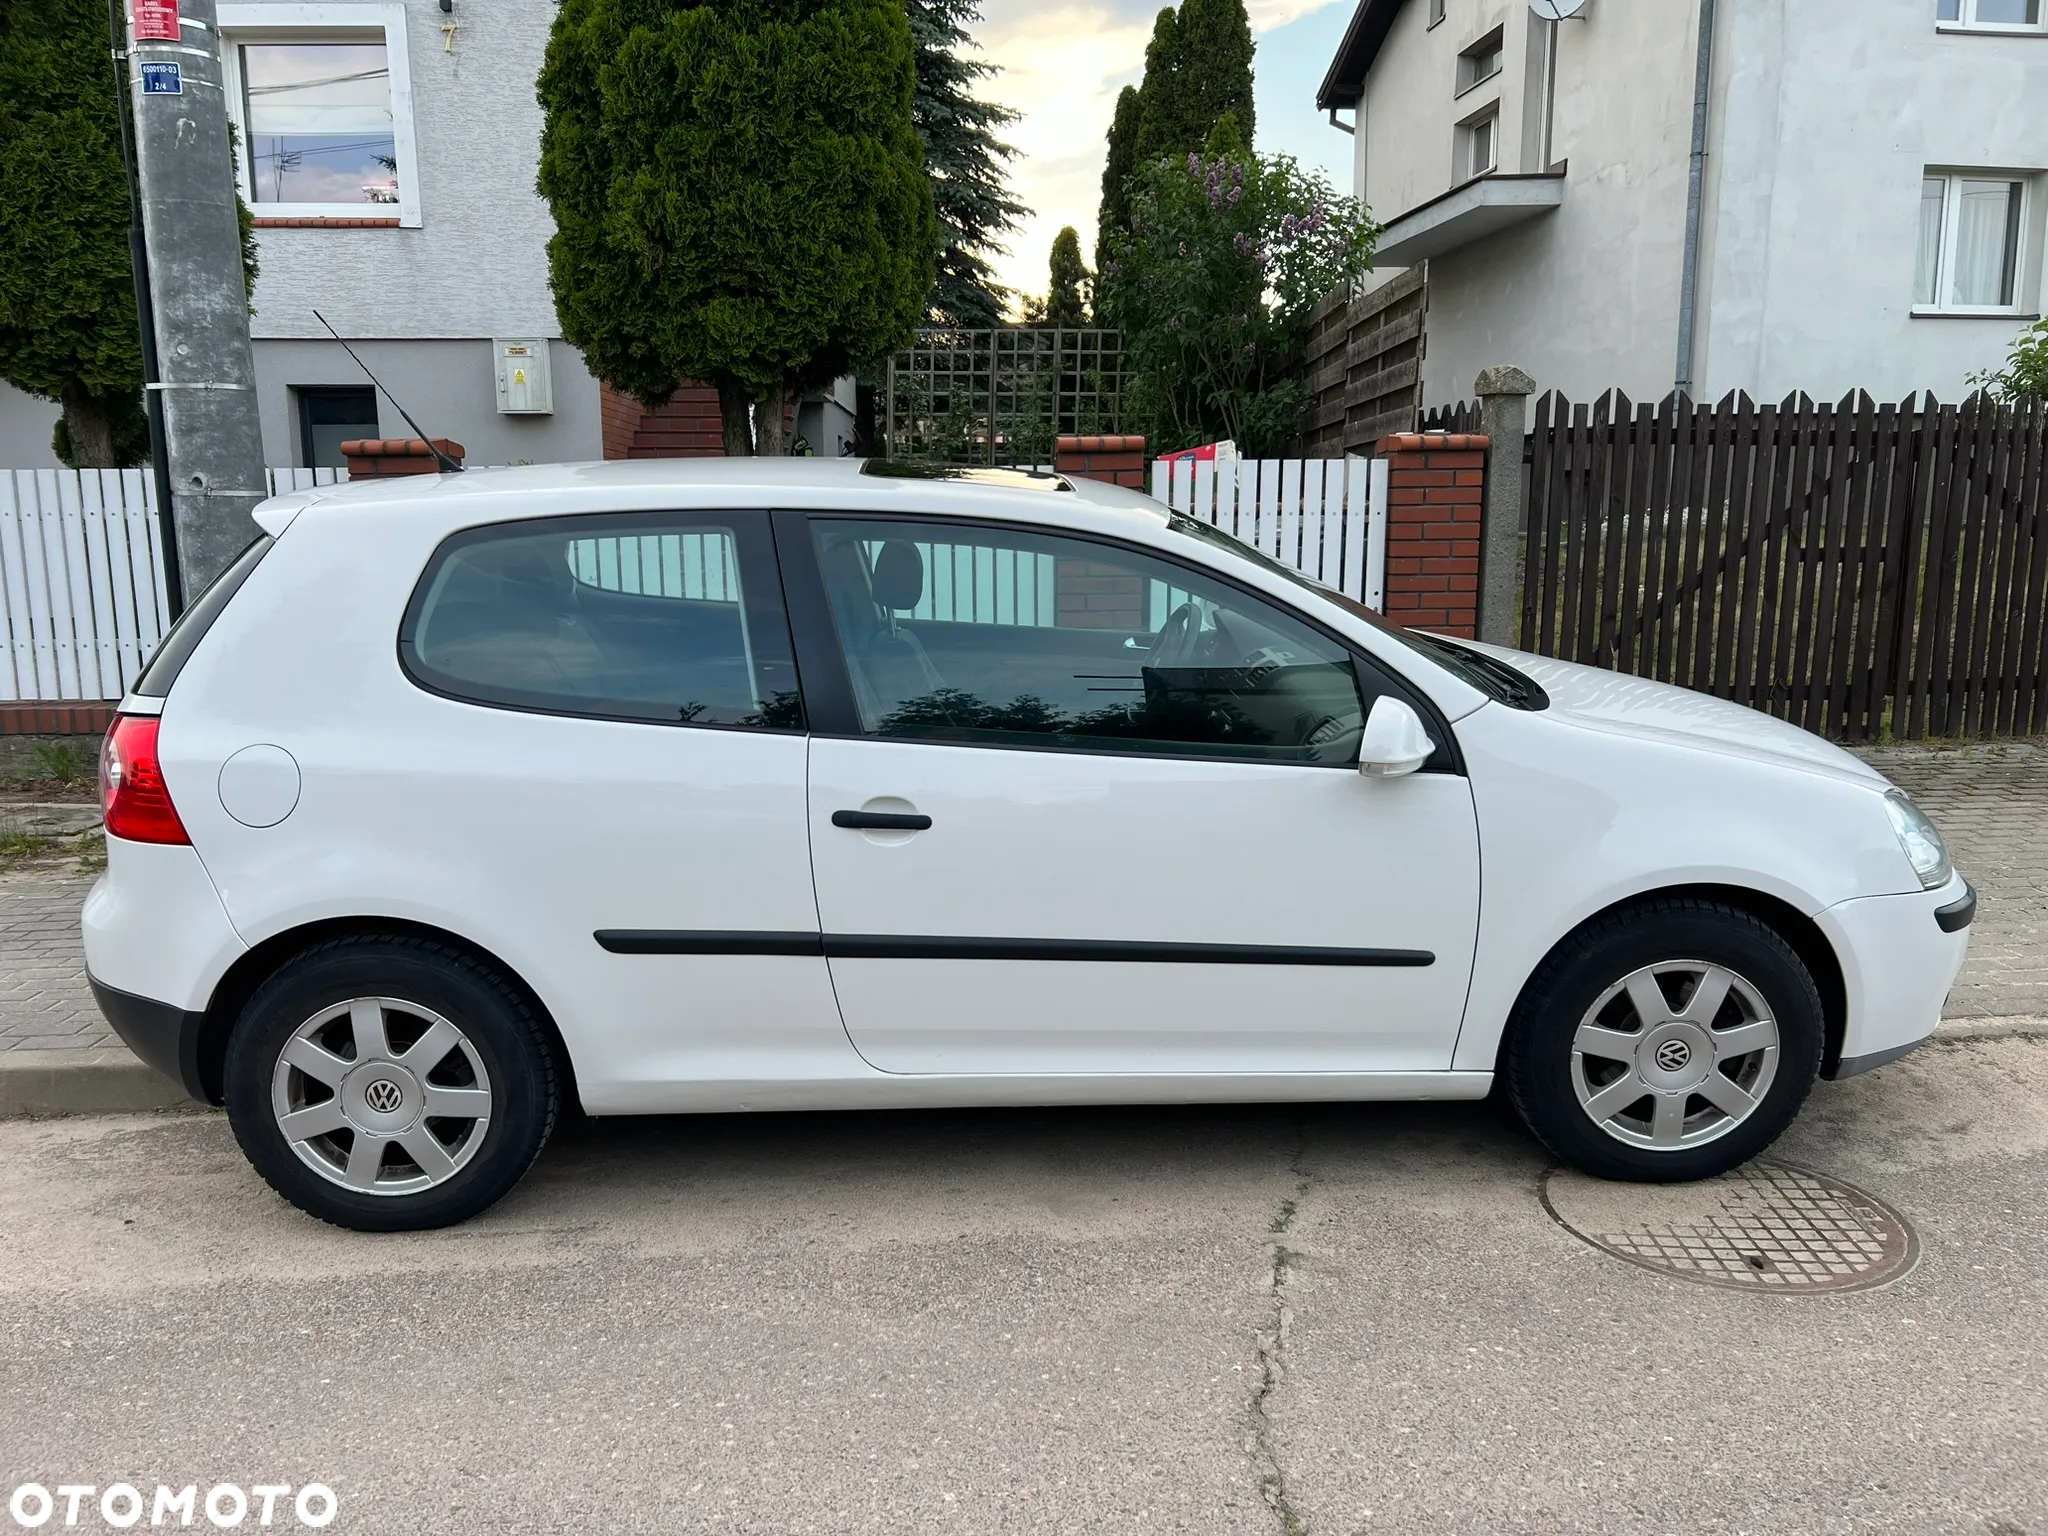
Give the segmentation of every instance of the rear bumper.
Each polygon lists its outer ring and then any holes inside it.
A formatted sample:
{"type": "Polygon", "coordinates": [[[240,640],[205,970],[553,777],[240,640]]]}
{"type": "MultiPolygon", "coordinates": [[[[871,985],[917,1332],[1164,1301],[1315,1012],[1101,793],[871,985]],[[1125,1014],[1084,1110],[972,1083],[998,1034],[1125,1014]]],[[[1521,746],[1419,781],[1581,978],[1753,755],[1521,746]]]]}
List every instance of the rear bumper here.
{"type": "Polygon", "coordinates": [[[1818,917],[1842,964],[1848,1015],[1839,1055],[1824,1065],[1823,1075],[1834,1080],[1854,1076],[1900,1058],[1930,1038],[1939,1023],[1944,1002],[1965,960],[1976,898],[1968,882],[1957,876],[1943,887],[1926,893],[1850,900],[1828,909],[1818,917]]]}
{"type": "Polygon", "coordinates": [[[219,1084],[205,1081],[199,1046],[206,1015],[119,990],[87,976],[95,1001],[117,1034],[141,1061],[180,1084],[191,1097],[202,1102],[220,1103],[219,1084]]]}

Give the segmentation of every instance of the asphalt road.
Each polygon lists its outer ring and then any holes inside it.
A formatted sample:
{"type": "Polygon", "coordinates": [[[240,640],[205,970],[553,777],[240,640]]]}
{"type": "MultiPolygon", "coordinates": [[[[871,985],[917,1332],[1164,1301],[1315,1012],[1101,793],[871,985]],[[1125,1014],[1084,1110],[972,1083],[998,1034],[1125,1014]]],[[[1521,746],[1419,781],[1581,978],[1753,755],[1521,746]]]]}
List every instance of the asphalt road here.
{"type": "Polygon", "coordinates": [[[0,1123],[0,1494],[20,1483],[330,1484],[341,1505],[330,1531],[965,1532],[1913,1532],[2048,1536],[2048,1040],[1943,1044],[1851,1084],[1824,1085],[1778,1156],[1859,1183],[1911,1217],[1924,1245],[1918,1267],[1881,1290],[1794,1297],[1708,1289],[1621,1263],[1558,1228],[1536,1198],[1545,1158],[1487,1106],[1390,1106],[677,1119],[571,1126],[514,1196],[468,1227],[426,1236],[371,1238],[329,1230],[289,1210],[250,1174],[216,1115],[0,1123]]]}

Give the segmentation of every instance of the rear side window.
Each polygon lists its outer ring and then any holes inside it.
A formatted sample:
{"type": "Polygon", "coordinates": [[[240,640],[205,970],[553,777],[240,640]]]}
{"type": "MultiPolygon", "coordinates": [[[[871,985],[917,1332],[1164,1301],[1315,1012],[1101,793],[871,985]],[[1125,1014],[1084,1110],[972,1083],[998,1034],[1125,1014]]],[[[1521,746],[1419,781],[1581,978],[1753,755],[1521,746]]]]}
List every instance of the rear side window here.
{"type": "Polygon", "coordinates": [[[446,540],[429,564],[405,617],[400,636],[401,661],[415,681],[435,692],[486,705],[610,719],[771,730],[802,730],[803,723],[790,644],[764,518],[759,515],[650,515],[564,518],[472,529],[446,540]]]}
{"type": "Polygon", "coordinates": [[[132,691],[140,697],[165,698],[180,672],[210,628],[276,540],[265,533],[256,539],[185,609],[147,663],[132,691]]]}

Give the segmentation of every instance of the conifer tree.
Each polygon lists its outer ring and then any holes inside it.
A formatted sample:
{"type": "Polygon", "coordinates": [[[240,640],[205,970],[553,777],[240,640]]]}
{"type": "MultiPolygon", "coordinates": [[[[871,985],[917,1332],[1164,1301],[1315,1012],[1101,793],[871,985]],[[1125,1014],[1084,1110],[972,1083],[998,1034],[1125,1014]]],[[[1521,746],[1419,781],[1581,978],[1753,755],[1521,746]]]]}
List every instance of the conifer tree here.
{"type": "Polygon", "coordinates": [[[913,116],[925,149],[943,243],[938,258],[938,277],[927,307],[930,324],[982,328],[1002,324],[1007,292],[997,284],[988,258],[1005,250],[1000,237],[1015,230],[1026,210],[1009,192],[1006,165],[1016,152],[998,136],[1018,114],[974,95],[975,85],[997,72],[995,66],[963,51],[973,45],[969,28],[979,18],[980,0],[906,0],[906,11],[916,49],[917,86],[913,116]]]}

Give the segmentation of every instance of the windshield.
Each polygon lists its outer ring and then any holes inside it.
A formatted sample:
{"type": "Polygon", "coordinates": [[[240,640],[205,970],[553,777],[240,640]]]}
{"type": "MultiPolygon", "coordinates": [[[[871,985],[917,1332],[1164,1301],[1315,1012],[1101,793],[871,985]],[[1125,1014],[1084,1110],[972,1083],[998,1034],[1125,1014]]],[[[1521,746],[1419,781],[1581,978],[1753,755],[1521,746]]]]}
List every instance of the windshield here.
{"type": "Polygon", "coordinates": [[[1496,701],[1521,709],[1541,710],[1549,701],[1541,686],[1514,667],[1487,654],[1438,636],[1404,628],[1350,595],[1314,579],[1217,528],[1177,512],[1168,519],[1171,530],[1232,553],[1323,597],[1447,670],[1496,701]]]}

